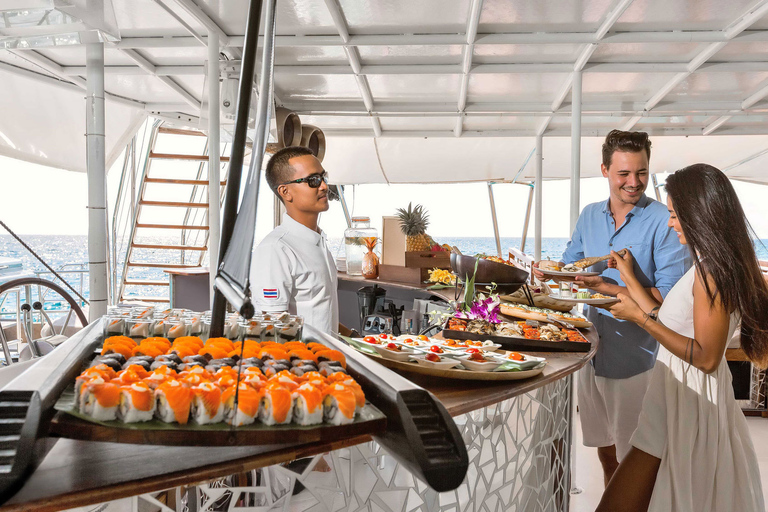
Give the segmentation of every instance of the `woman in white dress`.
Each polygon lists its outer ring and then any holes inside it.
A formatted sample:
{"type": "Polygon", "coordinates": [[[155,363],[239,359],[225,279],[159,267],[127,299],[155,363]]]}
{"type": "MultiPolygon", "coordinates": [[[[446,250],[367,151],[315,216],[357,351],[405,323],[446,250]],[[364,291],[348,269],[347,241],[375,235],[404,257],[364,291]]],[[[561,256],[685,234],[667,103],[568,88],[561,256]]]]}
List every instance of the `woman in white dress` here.
{"type": "Polygon", "coordinates": [[[752,243],[751,230],[732,185],[721,171],[706,164],[697,164],[678,171],[667,178],[669,225],[689,248],[695,265],[671,290],[661,306],[647,293],[634,275],[631,254],[622,257],[612,252],[630,295],[619,294],[620,302],[608,308],[616,318],[634,321],[660,342],[657,360],[643,404],[638,426],[631,440],[632,447],[607,486],[597,511],[761,512],[765,510],[757,461],[745,419],[734,398],[730,372],[724,356],[726,346],[740,321],[743,350],[755,364],[766,368],[768,361],[768,286],[762,276],[752,243]]]}

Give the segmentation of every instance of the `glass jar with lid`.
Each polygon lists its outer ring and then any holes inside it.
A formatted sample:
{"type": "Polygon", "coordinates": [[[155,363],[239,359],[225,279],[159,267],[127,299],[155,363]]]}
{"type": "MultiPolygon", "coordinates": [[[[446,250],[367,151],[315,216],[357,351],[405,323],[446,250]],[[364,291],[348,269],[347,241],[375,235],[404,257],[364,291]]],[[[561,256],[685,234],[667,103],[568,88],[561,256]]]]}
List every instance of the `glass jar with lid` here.
{"type": "Polygon", "coordinates": [[[364,239],[368,237],[378,237],[377,229],[370,227],[370,218],[361,216],[351,218],[352,226],[344,232],[347,275],[362,275],[363,259],[364,255],[367,251],[366,245],[364,239]]]}

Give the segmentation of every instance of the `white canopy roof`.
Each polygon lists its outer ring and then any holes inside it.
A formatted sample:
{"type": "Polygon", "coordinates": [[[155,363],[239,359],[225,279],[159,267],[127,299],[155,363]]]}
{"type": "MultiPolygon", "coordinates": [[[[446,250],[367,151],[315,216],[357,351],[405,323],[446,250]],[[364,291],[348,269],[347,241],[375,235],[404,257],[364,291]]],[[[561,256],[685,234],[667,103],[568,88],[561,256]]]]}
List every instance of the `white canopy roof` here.
{"type": "MultiPolygon", "coordinates": [[[[506,0],[374,0],[278,0],[275,94],[277,103],[299,112],[303,122],[321,127],[327,134],[326,166],[340,182],[421,182],[532,179],[534,166],[523,167],[539,133],[544,135],[545,178],[567,178],[570,172],[571,84],[582,76],[582,176],[598,175],[601,138],[613,127],[648,131],[653,137],[652,171],[670,171],[699,160],[727,169],[732,177],[766,184],[768,155],[768,0],[606,0],[510,2],[506,0]]],[[[222,35],[222,76],[236,79],[248,0],[111,0],[115,20],[98,26],[106,34],[107,156],[109,165],[147,114],[199,126],[205,87],[206,34],[210,29],[222,35]]],[[[0,7],[7,15],[0,18],[0,106],[0,153],[73,171],[85,171],[85,45],[35,46],[47,22],[14,25],[9,9],[38,8],[52,12],[54,5],[77,4],[82,0],[11,0],[0,7]]]]}

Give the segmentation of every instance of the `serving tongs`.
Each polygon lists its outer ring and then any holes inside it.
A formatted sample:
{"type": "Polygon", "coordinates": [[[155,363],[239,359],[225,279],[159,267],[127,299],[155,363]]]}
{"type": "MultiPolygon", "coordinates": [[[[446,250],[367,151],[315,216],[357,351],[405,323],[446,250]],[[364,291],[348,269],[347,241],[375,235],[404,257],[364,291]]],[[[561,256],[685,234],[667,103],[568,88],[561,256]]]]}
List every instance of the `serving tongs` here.
{"type": "MultiPolygon", "coordinates": [[[[608,260],[613,258],[611,254],[599,257],[591,257],[583,258],[571,264],[573,266],[582,270],[592,266],[600,262],[608,260]]],[[[627,248],[617,251],[618,255],[623,257],[627,253],[627,248]]]]}

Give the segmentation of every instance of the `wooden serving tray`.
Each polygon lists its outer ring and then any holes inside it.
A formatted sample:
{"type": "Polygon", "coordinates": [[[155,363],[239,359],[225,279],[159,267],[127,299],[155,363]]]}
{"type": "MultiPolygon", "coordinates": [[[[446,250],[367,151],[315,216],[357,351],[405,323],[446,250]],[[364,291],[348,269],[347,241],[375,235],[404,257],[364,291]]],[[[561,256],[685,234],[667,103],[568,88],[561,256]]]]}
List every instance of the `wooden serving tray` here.
{"type": "Polygon", "coordinates": [[[136,444],[146,444],[168,446],[242,446],[281,444],[288,443],[297,444],[334,441],[361,435],[383,433],[386,428],[386,416],[369,402],[350,424],[337,426],[326,424],[303,426],[294,424],[269,426],[257,422],[251,425],[232,427],[225,423],[206,425],[189,424],[185,425],[170,424],[155,420],[147,422],[126,424],[118,421],[98,421],[87,417],[74,410],[74,396],[73,387],[69,387],[62,395],[55,407],[59,411],[51,422],[50,433],[56,436],[81,440],[136,444]]]}
{"type": "Polygon", "coordinates": [[[465,370],[461,369],[436,369],[410,362],[402,362],[389,359],[376,355],[366,353],[366,355],[374,359],[383,366],[402,371],[435,377],[462,380],[489,381],[507,381],[527,379],[541,374],[546,366],[546,362],[543,362],[535,368],[527,370],[511,371],[493,371],[489,372],[465,370]]]}
{"type": "Polygon", "coordinates": [[[554,341],[536,340],[518,337],[479,334],[456,330],[444,329],[442,332],[442,337],[450,339],[459,339],[479,341],[490,340],[501,345],[503,349],[522,351],[528,350],[533,351],[570,352],[588,352],[591,348],[591,343],[585,339],[585,342],[561,341],[554,341]]]}

